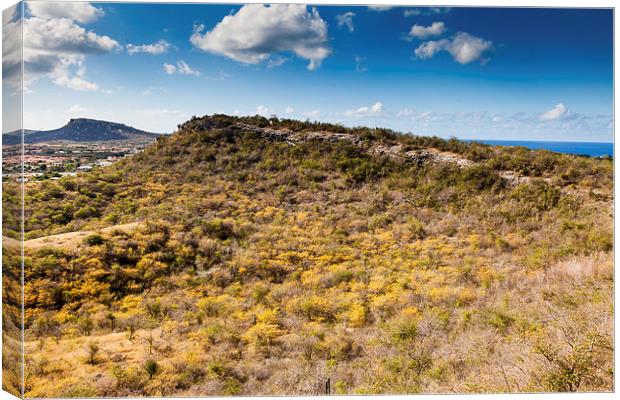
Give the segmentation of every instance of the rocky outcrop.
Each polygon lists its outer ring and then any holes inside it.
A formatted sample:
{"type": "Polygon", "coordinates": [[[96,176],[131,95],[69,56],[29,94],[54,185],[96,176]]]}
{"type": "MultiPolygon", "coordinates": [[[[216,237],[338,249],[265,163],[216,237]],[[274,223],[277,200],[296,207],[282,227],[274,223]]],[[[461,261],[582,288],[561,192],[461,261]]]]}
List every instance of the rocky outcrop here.
{"type": "MultiPolygon", "coordinates": [[[[320,141],[333,142],[346,141],[358,146],[363,146],[362,139],[358,136],[345,133],[338,133],[323,131],[296,132],[291,130],[266,128],[240,123],[229,126],[228,129],[256,133],[268,139],[273,140],[284,141],[292,145],[304,142],[313,141],[320,141]]],[[[434,148],[410,150],[406,152],[402,145],[387,146],[376,144],[367,148],[368,153],[377,156],[381,156],[388,157],[394,160],[411,163],[452,163],[462,167],[473,165],[472,161],[454,153],[440,151],[434,148]]]]}
{"type": "Polygon", "coordinates": [[[266,128],[245,124],[235,124],[229,127],[229,128],[256,133],[268,139],[275,140],[285,141],[291,144],[310,141],[325,141],[330,142],[347,141],[356,145],[361,144],[361,139],[354,135],[342,133],[338,133],[323,131],[297,132],[291,130],[266,128]]]}

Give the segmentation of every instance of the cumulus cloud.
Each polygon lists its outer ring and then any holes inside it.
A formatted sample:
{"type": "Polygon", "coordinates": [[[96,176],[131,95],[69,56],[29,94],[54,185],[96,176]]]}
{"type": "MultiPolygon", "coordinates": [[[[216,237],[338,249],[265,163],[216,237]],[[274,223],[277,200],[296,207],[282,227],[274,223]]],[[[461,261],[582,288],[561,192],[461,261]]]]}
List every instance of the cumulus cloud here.
{"type": "Polygon", "coordinates": [[[448,47],[448,51],[456,61],[462,64],[466,64],[476,60],[480,60],[484,52],[489,51],[492,47],[492,42],[469,34],[464,32],[459,32],[452,40],[448,47]]]}
{"type": "Polygon", "coordinates": [[[132,44],[126,45],[127,53],[131,55],[138,53],[144,53],[148,54],[157,55],[162,54],[168,51],[171,46],[166,40],[160,40],[156,42],[151,44],[136,45],[132,44]]]}
{"type": "Polygon", "coordinates": [[[25,57],[34,58],[44,55],[76,55],[99,54],[107,53],[120,47],[119,43],[107,36],[99,35],[91,31],[87,31],[69,19],[53,19],[31,18],[24,21],[24,45],[25,57]]]}
{"type": "Polygon", "coordinates": [[[84,62],[88,55],[107,54],[120,48],[119,43],[106,35],[99,35],[80,26],[76,22],[92,21],[103,14],[101,10],[84,3],[64,3],[56,9],[56,7],[49,8],[49,3],[33,2],[27,4],[31,12],[31,16],[22,20],[16,19],[9,20],[3,27],[5,43],[14,44],[3,47],[3,74],[7,82],[15,87],[21,86],[21,68],[22,56],[19,44],[23,33],[23,45],[24,81],[25,91],[34,82],[44,76],[50,77],[55,84],[77,90],[101,90],[98,85],[86,79],[86,69],[84,62]]]}
{"type": "Polygon", "coordinates": [[[175,74],[187,75],[200,76],[201,74],[200,72],[191,68],[186,62],[182,60],[178,60],[176,64],[172,64],[164,63],[163,68],[165,73],[170,75],[175,74]]]}
{"type": "Polygon", "coordinates": [[[441,51],[446,49],[449,44],[449,40],[445,39],[438,41],[431,41],[425,42],[419,45],[414,51],[417,58],[424,59],[428,59],[433,57],[437,53],[441,51]]]}
{"type": "Polygon", "coordinates": [[[27,2],[26,4],[32,16],[46,19],[59,18],[68,18],[79,23],[86,23],[93,22],[104,15],[104,11],[88,3],[82,2],[71,2],[33,1],[31,2],[27,2]]]}
{"type": "MultiPolygon", "coordinates": [[[[26,86],[46,75],[50,76],[56,84],[78,90],[98,90],[98,86],[86,80],[85,75],[86,69],[83,64],[87,55],[108,53],[121,47],[116,41],[107,36],[98,35],[75,24],[71,19],[65,18],[44,19],[36,17],[23,19],[23,44],[24,82],[26,86]],[[71,73],[76,70],[75,74],[71,73]]],[[[6,55],[3,60],[3,70],[9,79],[19,75],[20,56],[18,48],[15,53],[6,55]]],[[[13,22],[2,29],[9,35],[19,35],[19,22],[13,22]]]]}
{"type": "Polygon", "coordinates": [[[345,116],[352,117],[364,117],[380,115],[384,112],[384,107],[381,102],[377,102],[370,106],[364,106],[359,108],[355,110],[349,110],[345,112],[345,116]]]}
{"type": "Polygon", "coordinates": [[[78,91],[100,91],[99,85],[93,82],[89,81],[85,78],[86,73],[86,69],[83,65],[83,61],[79,60],[75,61],[70,59],[65,60],[61,60],[60,65],[55,68],[55,70],[50,73],[50,77],[55,84],[69,88],[78,91]]]}
{"type": "Polygon", "coordinates": [[[305,5],[289,4],[277,4],[271,5],[249,4],[244,6],[236,12],[225,17],[211,31],[205,32],[205,27],[201,25],[196,26],[190,40],[193,45],[205,51],[225,56],[241,63],[256,65],[268,59],[274,54],[285,52],[291,52],[300,57],[309,61],[308,70],[315,70],[331,52],[328,43],[327,25],[314,7],[309,11],[305,5]]]}
{"type": "Polygon", "coordinates": [[[317,118],[319,117],[321,113],[320,110],[312,110],[304,113],[304,116],[313,118],[317,118]]]}
{"type": "Polygon", "coordinates": [[[433,22],[430,26],[416,25],[418,24],[413,25],[408,35],[415,38],[424,39],[431,36],[438,36],[443,34],[446,30],[445,24],[442,22],[433,22]]]}
{"type": "Polygon", "coordinates": [[[541,120],[546,121],[556,120],[562,117],[567,116],[570,112],[564,104],[560,103],[556,105],[551,109],[543,113],[540,117],[541,120]]]}
{"type": "Polygon", "coordinates": [[[354,32],[354,27],[353,18],[356,14],[352,12],[346,12],[346,13],[338,15],[336,15],[336,18],[338,27],[342,27],[346,26],[350,33],[354,32]]]}
{"type": "Polygon", "coordinates": [[[3,11],[2,42],[2,62],[3,82],[7,82],[15,88],[21,87],[22,73],[22,34],[21,13],[21,8],[16,4],[3,11]]]}
{"type": "Polygon", "coordinates": [[[290,114],[294,112],[295,111],[293,107],[289,106],[287,106],[285,110],[286,114],[290,114]]]}
{"type": "Polygon", "coordinates": [[[449,53],[455,61],[461,64],[467,64],[471,62],[479,60],[482,64],[488,60],[482,57],[485,53],[493,48],[493,42],[477,37],[465,32],[459,32],[450,39],[444,39],[436,41],[428,41],[421,44],[415,50],[416,57],[423,59],[427,59],[431,58],[440,51],[445,51],[449,53]]]}

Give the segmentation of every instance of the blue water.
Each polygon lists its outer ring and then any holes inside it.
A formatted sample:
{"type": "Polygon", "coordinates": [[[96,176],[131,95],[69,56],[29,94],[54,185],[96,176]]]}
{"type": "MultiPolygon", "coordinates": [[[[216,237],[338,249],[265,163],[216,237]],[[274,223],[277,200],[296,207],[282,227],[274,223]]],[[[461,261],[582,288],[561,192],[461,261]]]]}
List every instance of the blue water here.
{"type": "Polygon", "coordinates": [[[588,155],[593,157],[608,156],[613,156],[613,143],[599,142],[571,142],[549,141],[531,141],[491,140],[477,139],[475,140],[466,140],[469,141],[474,141],[491,145],[506,146],[521,146],[535,150],[542,149],[560,153],[583,155],[588,155]]]}

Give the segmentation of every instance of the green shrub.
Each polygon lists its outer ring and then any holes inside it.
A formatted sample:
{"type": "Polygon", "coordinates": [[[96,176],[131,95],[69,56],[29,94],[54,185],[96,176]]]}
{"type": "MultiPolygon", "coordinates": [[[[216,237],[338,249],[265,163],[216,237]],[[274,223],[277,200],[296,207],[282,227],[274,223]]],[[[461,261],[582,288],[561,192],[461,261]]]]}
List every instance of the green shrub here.
{"type": "Polygon", "coordinates": [[[158,364],[155,360],[151,359],[150,359],[145,362],[144,368],[148,375],[149,379],[153,379],[151,378],[158,372],[159,368],[158,364]]]}
{"type": "Polygon", "coordinates": [[[94,246],[103,244],[104,242],[104,238],[99,234],[92,234],[88,236],[84,239],[84,243],[90,246],[94,246]]]}

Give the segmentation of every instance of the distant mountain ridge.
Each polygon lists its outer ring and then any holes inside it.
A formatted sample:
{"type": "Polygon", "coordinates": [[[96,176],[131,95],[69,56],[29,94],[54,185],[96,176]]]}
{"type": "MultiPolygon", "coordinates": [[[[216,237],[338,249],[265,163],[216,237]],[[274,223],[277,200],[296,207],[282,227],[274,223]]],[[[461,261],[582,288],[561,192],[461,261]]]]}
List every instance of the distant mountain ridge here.
{"type": "MultiPolygon", "coordinates": [[[[25,143],[35,143],[56,141],[92,142],[103,141],[151,141],[156,139],[160,134],[143,131],[126,125],[121,123],[84,118],[72,119],[64,126],[57,129],[45,131],[24,130],[24,139],[25,143]]],[[[20,139],[21,131],[16,131],[3,134],[3,144],[7,145],[20,144],[20,139]]]]}

